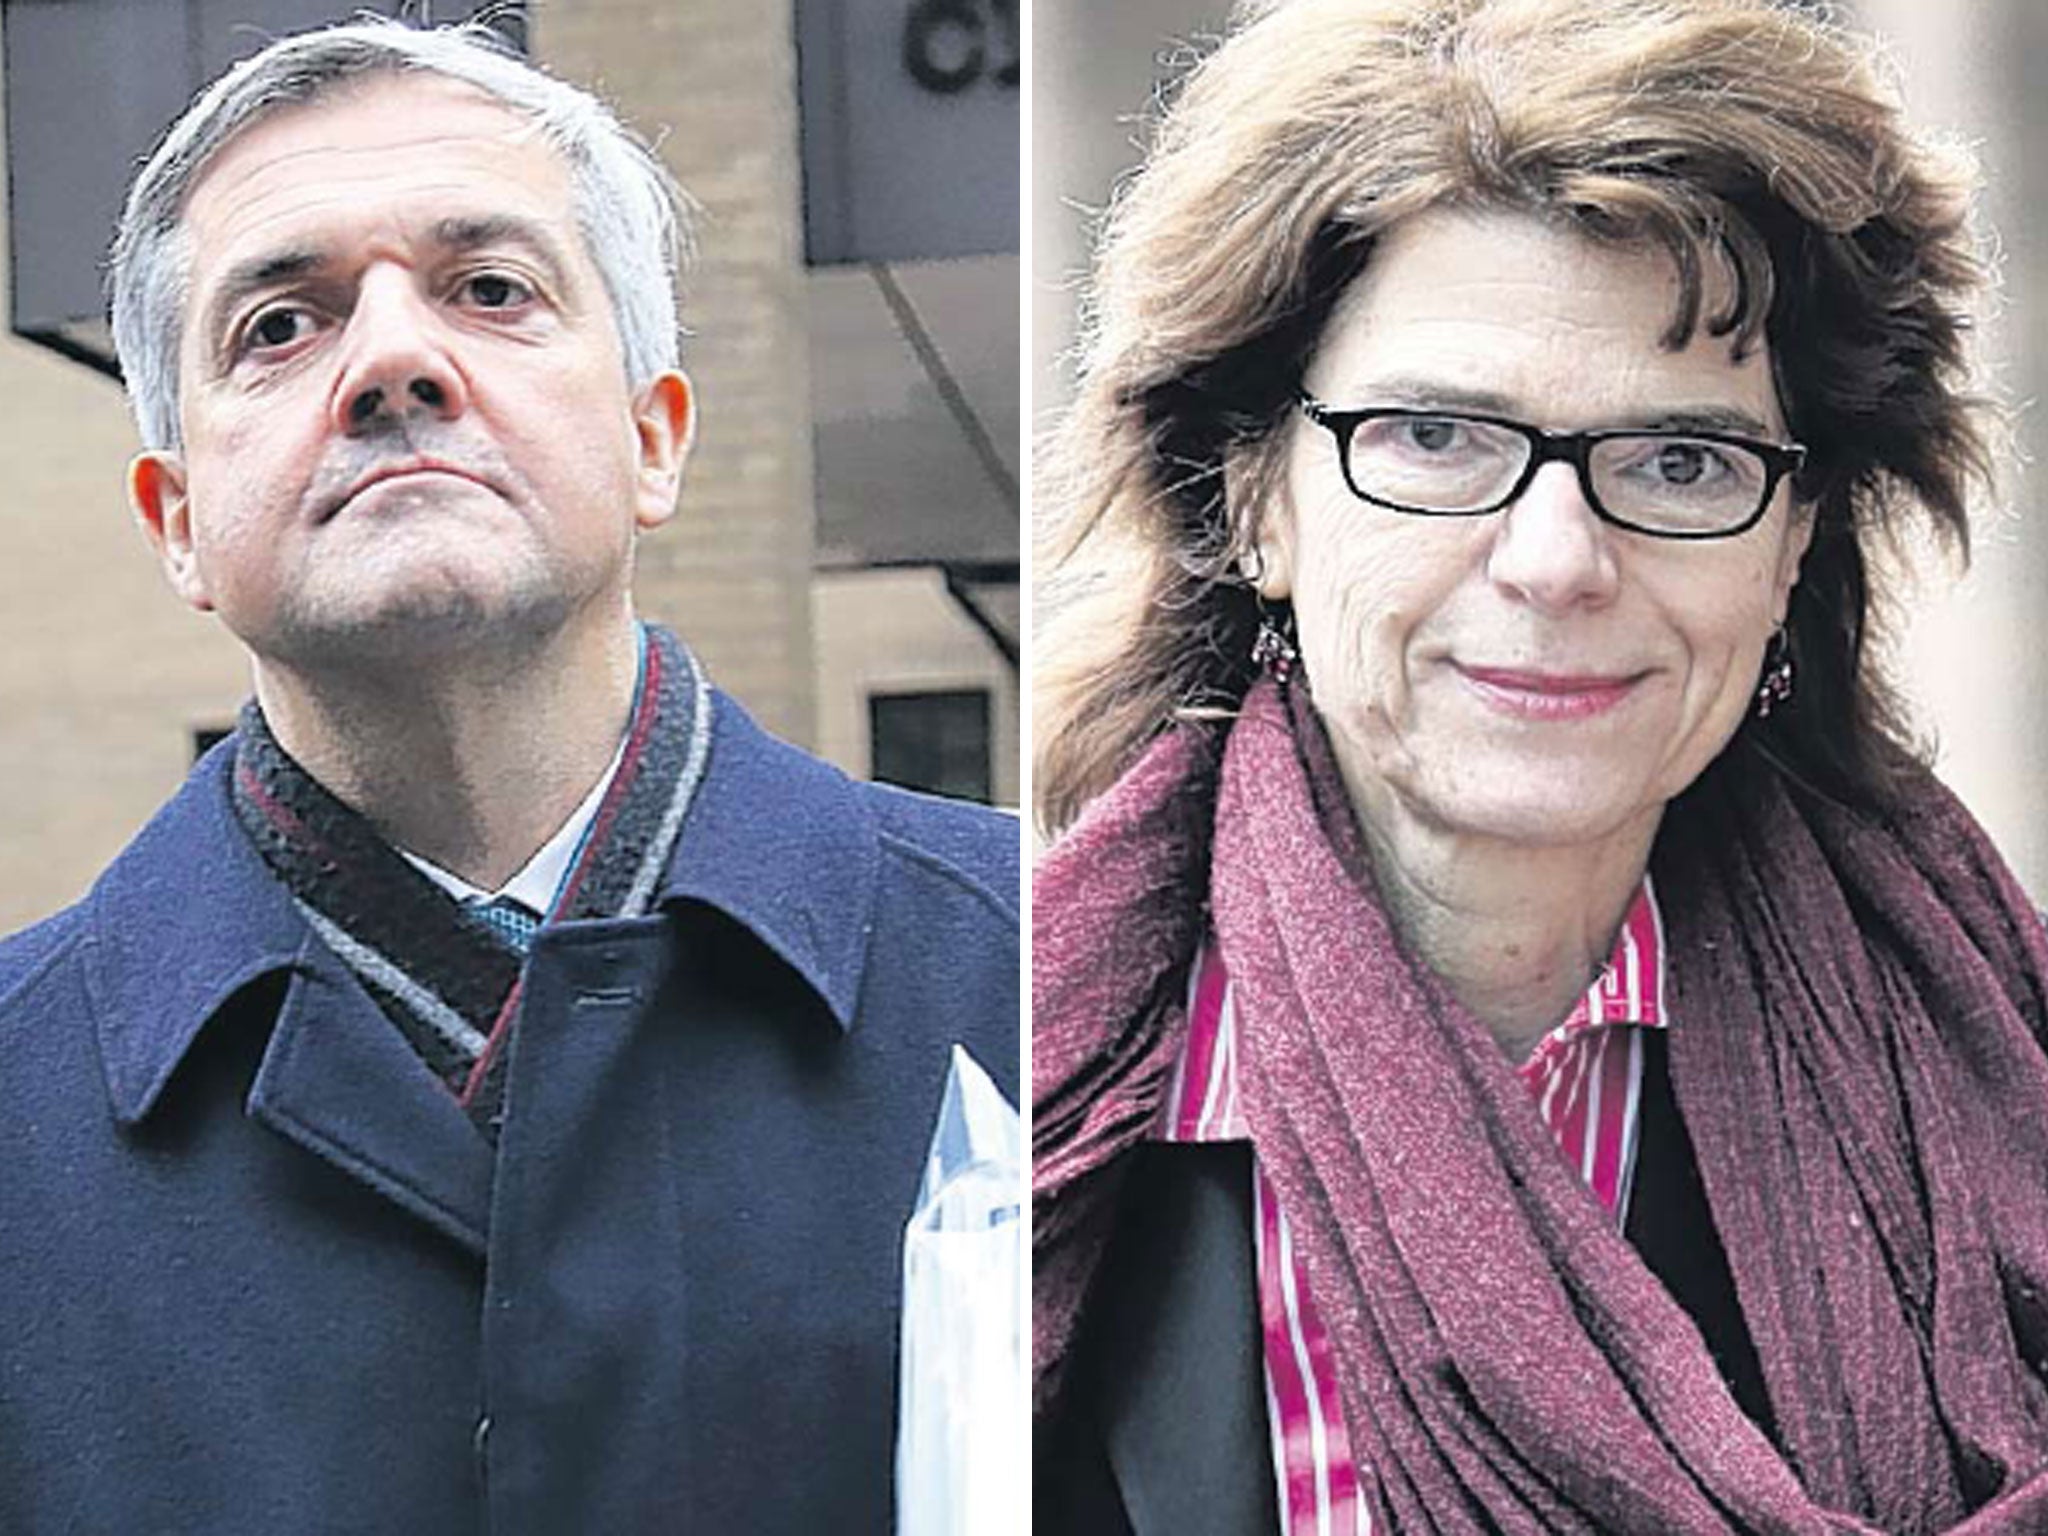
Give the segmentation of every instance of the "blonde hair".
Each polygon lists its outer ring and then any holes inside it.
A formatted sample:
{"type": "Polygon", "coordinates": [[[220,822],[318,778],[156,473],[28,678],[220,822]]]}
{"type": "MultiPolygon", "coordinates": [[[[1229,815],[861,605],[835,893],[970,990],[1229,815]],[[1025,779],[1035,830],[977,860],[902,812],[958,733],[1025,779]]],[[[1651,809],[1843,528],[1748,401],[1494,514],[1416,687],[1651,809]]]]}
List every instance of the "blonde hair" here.
{"type": "Polygon", "coordinates": [[[1681,347],[1701,327],[1740,351],[1767,336],[1787,421],[1810,455],[1794,491],[1818,519],[1786,629],[1802,681],[1794,707],[1744,727],[1807,781],[1850,801],[1878,802],[1911,755],[1894,699],[1867,653],[1872,599],[1865,544],[1918,515],[1966,555],[1970,493],[1990,473],[1983,403],[1970,392],[1966,318],[1984,278],[1968,225],[1973,178],[1966,164],[1912,138],[1868,46],[1808,10],[1768,0],[1267,0],[1241,10],[1226,41],[1191,71],[1161,116],[1145,163],[1119,191],[1101,231],[1075,400],[1040,458],[1044,622],[1039,629],[1036,791],[1040,826],[1057,832],[1177,716],[1233,710],[1248,683],[1256,600],[1241,574],[1298,382],[1332,308],[1391,225],[1433,206],[1497,207],[1561,221],[1595,239],[1661,248],[1676,266],[1680,290],[1664,343],[1681,347]]]}

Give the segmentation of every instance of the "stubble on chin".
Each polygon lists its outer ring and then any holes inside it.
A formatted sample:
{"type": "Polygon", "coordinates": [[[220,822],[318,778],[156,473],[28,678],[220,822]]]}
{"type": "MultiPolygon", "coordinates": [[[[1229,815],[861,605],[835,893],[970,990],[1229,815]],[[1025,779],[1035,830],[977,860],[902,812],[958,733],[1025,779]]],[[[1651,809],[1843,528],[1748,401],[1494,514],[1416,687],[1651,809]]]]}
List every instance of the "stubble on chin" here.
{"type": "Polygon", "coordinates": [[[521,666],[567,627],[580,607],[573,595],[555,586],[533,581],[486,593],[475,582],[424,578],[371,591],[303,591],[278,611],[269,635],[249,641],[251,648],[306,675],[384,677],[398,687],[427,673],[444,673],[452,669],[496,671],[521,666]]]}

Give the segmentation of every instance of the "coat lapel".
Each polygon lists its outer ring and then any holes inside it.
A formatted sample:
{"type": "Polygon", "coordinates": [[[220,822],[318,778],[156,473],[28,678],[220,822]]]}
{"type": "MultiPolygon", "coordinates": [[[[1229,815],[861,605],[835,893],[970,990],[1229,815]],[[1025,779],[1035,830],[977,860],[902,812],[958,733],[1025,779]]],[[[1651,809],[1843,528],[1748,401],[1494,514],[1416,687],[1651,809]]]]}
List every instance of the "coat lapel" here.
{"type": "Polygon", "coordinates": [[[492,1150],[449,1091],[435,1079],[403,1037],[336,957],[319,945],[309,944],[285,997],[270,1042],[248,1097],[247,1110],[257,1121],[315,1153],[482,1257],[485,1250],[493,1168],[492,1150]]]}
{"type": "MultiPolygon", "coordinates": [[[[1273,1463],[1268,1433],[1251,1228],[1251,1162],[1244,1144],[1146,1145],[1136,1149],[1120,1201],[1121,1225],[1104,1265],[1070,1392],[1087,1404],[1133,1536],[1221,1536],[1278,1529],[1273,1463]]],[[[1112,1531],[1121,1522],[1104,1506],[1076,1518],[1073,1529],[1112,1531]]],[[[1087,1445],[1069,1441],[1070,1455],[1090,1455],[1087,1445]]]]}
{"type": "Polygon", "coordinates": [[[244,1107],[255,1120],[309,1150],[480,1255],[487,1221],[491,1164],[488,1146],[353,977],[316,937],[234,820],[228,796],[232,740],[205,758],[183,788],[108,869],[89,898],[92,933],[88,975],[110,1105],[120,1124],[138,1126],[171,1094],[186,1056],[205,1047],[207,1027],[260,982],[287,972],[274,1027],[244,1107]]]}

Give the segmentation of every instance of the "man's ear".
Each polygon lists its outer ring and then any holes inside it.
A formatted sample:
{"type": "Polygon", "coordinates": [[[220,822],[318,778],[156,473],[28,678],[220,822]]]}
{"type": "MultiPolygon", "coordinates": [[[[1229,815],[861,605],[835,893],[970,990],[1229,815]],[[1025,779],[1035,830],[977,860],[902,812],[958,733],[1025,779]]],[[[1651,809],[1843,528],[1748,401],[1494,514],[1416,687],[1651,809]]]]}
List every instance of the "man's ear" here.
{"type": "Polygon", "coordinates": [[[206,613],[214,608],[195,550],[185,467],[180,455],[166,450],[149,450],[136,455],[127,469],[127,492],[134,515],[152,544],[173,589],[192,607],[206,613]]]}
{"type": "Polygon", "coordinates": [[[693,392],[687,377],[678,370],[666,370],[651,381],[634,401],[634,419],[639,449],[639,468],[636,491],[635,521],[641,532],[653,530],[673,518],[684,467],[695,439],[696,415],[693,392]]]}

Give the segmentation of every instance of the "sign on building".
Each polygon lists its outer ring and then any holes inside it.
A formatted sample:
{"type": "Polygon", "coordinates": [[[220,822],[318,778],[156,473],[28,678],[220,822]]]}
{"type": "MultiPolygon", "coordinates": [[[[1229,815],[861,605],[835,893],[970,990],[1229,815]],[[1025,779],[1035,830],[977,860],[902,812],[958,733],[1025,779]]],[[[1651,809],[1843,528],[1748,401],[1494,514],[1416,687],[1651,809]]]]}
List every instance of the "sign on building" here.
{"type": "Polygon", "coordinates": [[[812,264],[907,260],[1013,252],[1019,249],[1021,0],[797,0],[807,251],[812,264]]]}

